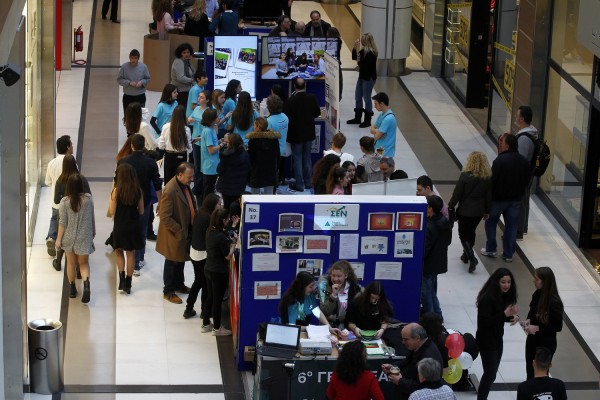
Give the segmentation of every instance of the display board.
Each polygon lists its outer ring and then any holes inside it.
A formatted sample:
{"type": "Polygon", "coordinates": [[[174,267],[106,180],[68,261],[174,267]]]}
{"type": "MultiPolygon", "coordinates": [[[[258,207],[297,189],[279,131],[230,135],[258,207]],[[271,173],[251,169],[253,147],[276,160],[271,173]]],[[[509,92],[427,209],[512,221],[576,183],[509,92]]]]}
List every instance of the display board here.
{"type": "Polygon", "coordinates": [[[282,295],[299,271],[311,272],[317,279],[328,270],[332,263],[341,259],[349,260],[364,287],[376,278],[383,283],[387,295],[394,307],[394,317],[404,322],[417,321],[419,316],[421,276],[423,256],[426,201],[425,197],[409,196],[387,196],[383,197],[363,196],[309,196],[305,195],[285,196],[250,195],[243,197],[242,223],[240,228],[241,252],[238,290],[239,328],[236,343],[236,363],[241,370],[251,366],[244,362],[244,346],[253,346],[256,340],[256,333],[259,323],[278,317],[278,305],[282,295]]]}
{"type": "Polygon", "coordinates": [[[337,60],[339,59],[337,38],[313,38],[307,37],[278,36],[274,37],[262,37],[262,55],[261,59],[262,63],[261,76],[262,79],[292,79],[299,77],[306,79],[325,79],[324,60],[323,58],[325,53],[329,54],[337,60]],[[275,63],[279,60],[283,54],[288,67],[289,74],[285,76],[277,76],[275,63]],[[306,56],[306,61],[301,64],[297,63],[302,55],[306,56]]]}
{"type": "Polygon", "coordinates": [[[213,68],[213,88],[224,90],[231,79],[235,79],[240,80],[243,90],[248,92],[253,100],[256,99],[256,74],[258,62],[257,51],[258,53],[258,44],[256,36],[215,36],[213,57],[214,61],[213,68]]]}

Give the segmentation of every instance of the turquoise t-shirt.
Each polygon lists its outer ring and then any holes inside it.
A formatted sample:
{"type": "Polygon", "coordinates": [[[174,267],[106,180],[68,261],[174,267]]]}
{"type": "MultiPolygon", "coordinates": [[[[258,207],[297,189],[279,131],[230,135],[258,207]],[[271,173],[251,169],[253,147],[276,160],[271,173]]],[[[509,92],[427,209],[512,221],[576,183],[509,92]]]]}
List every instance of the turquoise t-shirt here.
{"type": "Polygon", "coordinates": [[[314,294],[312,293],[304,297],[304,301],[302,304],[297,301],[292,304],[288,305],[288,324],[296,324],[297,320],[305,321],[303,322],[305,323],[311,320],[312,310],[319,307],[319,302],[314,294]]]}
{"type": "Polygon", "coordinates": [[[209,154],[208,147],[217,146],[218,144],[218,140],[216,132],[212,128],[208,127],[203,127],[201,135],[201,172],[206,175],[217,175],[217,167],[219,163],[219,153],[218,151],[213,154],[209,154]]]}
{"type": "Polygon", "coordinates": [[[396,130],[397,124],[395,116],[391,110],[389,110],[384,113],[381,113],[378,117],[375,123],[377,129],[384,134],[381,138],[375,141],[375,149],[382,147],[384,150],[384,156],[389,157],[395,157],[396,130]]]}
{"type": "Polygon", "coordinates": [[[272,114],[267,118],[268,124],[268,129],[270,130],[279,132],[281,134],[281,138],[279,138],[280,154],[283,154],[285,150],[289,121],[288,117],[283,113],[276,114],[272,114]]]}
{"type": "MultiPolygon", "coordinates": [[[[198,105],[192,112],[190,116],[193,120],[192,124],[193,132],[191,138],[192,140],[201,136],[202,131],[204,127],[201,124],[202,117],[203,113],[206,109],[201,109],[198,105]]],[[[200,146],[201,141],[198,141],[193,144],[200,146]]]]}
{"type": "Polygon", "coordinates": [[[247,130],[242,130],[233,125],[232,118],[233,117],[230,117],[227,123],[227,124],[232,126],[232,132],[240,135],[246,147],[248,144],[248,140],[245,136],[250,132],[252,132],[254,128],[253,126],[254,122],[259,116],[258,112],[255,109],[253,112],[253,117],[251,121],[250,126],[247,130]]]}
{"type": "Polygon", "coordinates": [[[173,111],[178,106],[178,102],[176,100],[171,104],[169,104],[164,102],[160,102],[157,107],[153,115],[157,120],[157,124],[160,130],[168,122],[170,122],[173,111]]]}
{"type": "Polygon", "coordinates": [[[227,98],[224,103],[223,106],[223,111],[224,115],[228,113],[229,112],[233,112],[237,104],[237,103],[234,99],[230,98],[227,98]]]}
{"type": "Polygon", "coordinates": [[[197,104],[198,99],[199,95],[204,89],[204,87],[200,87],[198,84],[194,84],[192,88],[190,90],[188,96],[188,100],[186,110],[186,118],[190,117],[192,113],[192,104],[195,103],[197,104]]]}

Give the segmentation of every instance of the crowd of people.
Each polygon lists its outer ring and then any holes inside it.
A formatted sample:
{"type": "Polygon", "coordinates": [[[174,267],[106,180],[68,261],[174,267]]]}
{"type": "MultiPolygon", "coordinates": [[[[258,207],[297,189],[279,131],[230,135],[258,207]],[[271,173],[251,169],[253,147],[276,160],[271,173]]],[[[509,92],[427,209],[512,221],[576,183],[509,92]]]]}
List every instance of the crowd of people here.
{"type": "MultiPolygon", "coordinates": [[[[224,90],[209,91],[206,73],[191,67],[192,45],[185,43],[176,48],[170,83],[165,85],[148,125],[142,118],[142,107],[146,106],[145,88],[151,78],[136,49],[131,51],[116,80],[123,88],[124,124],[128,138],[116,156],[115,176],[107,213],[113,220],[113,230],[106,243],[115,249],[119,292],[132,294],[132,277],[141,275],[147,238],[156,241],[156,251],[165,257],[163,299],[176,304],[184,303],[177,293],[188,294],[183,318],[195,317],[194,306],[200,296],[202,330],[221,337],[232,333],[222,324],[221,303],[228,286],[229,260],[234,256],[241,211],[240,200],[243,193],[272,194],[285,182],[283,161],[286,156],[292,159],[292,181],[287,188],[291,192],[310,190],[315,194],[351,195],[353,184],[409,178],[406,172],[395,168],[396,120],[386,92],[373,94],[377,48],[372,35],[366,32],[355,43],[352,54],[360,69],[355,92],[355,117],[346,123],[370,128],[370,134],[359,138],[360,159],[343,151],[348,138],[340,131],[333,136],[331,146],[313,166],[311,158],[312,144],[316,136],[314,120],[322,114],[318,101],[301,78],[295,79],[290,97],[276,84],[266,102],[269,116],[261,118],[239,80],[232,79],[224,90]],[[193,261],[194,281],[191,287],[185,286],[183,270],[187,260],[193,261]],[[155,203],[159,217],[158,236],[152,230],[155,203]],[[374,109],[380,113],[373,124],[374,109]]],[[[454,399],[453,391],[440,381],[450,359],[442,344],[445,337],[441,305],[437,296],[438,276],[448,271],[448,248],[452,240],[452,224],[457,220],[463,260],[471,274],[476,270],[475,231],[481,220],[485,220],[486,246],[479,252],[486,257],[497,257],[496,226],[502,214],[505,226],[501,259],[510,264],[517,242],[527,233],[528,189],[531,183],[532,141],[524,134],[538,136],[531,124],[531,108],[522,105],[517,115],[518,135],[504,134],[499,141],[499,153],[491,166],[482,152],[470,153],[448,204],[435,194],[433,180],[425,174],[417,179],[416,195],[426,196],[427,206],[421,302],[424,321],[402,327],[402,343],[410,355],[398,365],[400,374],[392,373],[393,364],[380,366],[405,399],[454,399]]],[[[520,324],[527,335],[525,353],[528,382],[519,386],[519,399],[547,388],[561,396],[565,387],[547,376],[557,345],[557,333],[562,330],[563,308],[553,271],[548,267],[536,268],[533,281],[535,286],[526,319],[518,316],[516,280],[512,271],[504,267],[495,270],[478,293],[476,342],[483,367],[477,398],[486,400],[502,359],[504,323],[520,324]]],[[[362,288],[349,262],[340,259],[317,282],[311,273],[300,272],[282,295],[279,310],[282,322],[306,326],[314,319],[312,310],[320,308],[317,320],[337,335],[362,338],[368,330],[379,340],[396,320],[382,282],[374,281],[362,288]]],[[[65,256],[70,298],[78,297],[76,279],[83,279],[81,303],[89,303],[91,294],[89,256],[95,249],[94,203],[88,182],[78,170],[69,136],[61,136],[56,143],[58,156],[49,163],[45,183],[52,187],[52,215],[46,244],[55,269],[60,271],[65,256]]],[[[232,0],[221,1],[221,10],[206,0],[197,0],[183,25],[173,23],[171,0],[155,0],[152,5],[159,36],[179,27],[194,35],[237,28],[239,21],[232,0]]],[[[364,344],[354,340],[343,347],[327,392],[328,398],[384,398],[378,383],[367,367],[364,344]]],[[[294,21],[282,14],[271,35],[291,35],[300,28],[303,36],[324,37],[332,27],[314,10],[309,24],[294,21]]],[[[301,55],[295,62],[297,69],[306,64],[301,55]]],[[[280,60],[287,65],[285,52],[280,60]]]]}

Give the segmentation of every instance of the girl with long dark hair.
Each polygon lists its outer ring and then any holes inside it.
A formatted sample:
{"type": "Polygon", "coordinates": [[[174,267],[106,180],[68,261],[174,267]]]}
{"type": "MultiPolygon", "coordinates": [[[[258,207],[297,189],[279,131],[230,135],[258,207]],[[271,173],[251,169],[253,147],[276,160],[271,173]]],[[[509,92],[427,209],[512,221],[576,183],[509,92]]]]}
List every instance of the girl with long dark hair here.
{"type": "Polygon", "coordinates": [[[336,363],[335,369],[332,375],[327,389],[326,394],[328,400],[343,400],[347,399],[360,400],[383,400],[384,396],[377,379],[370,370],[367,364],[367,358],[366,349],[363,343],[358,340],[346,343],[342,348],[336,363]]]}
{"type": "Polygon", "coordinates": [[[557,332],[562,331],[564,306],[558,292],[556,280],[553,272],[551,268],[545,266],[536,268],[533,281],[536,288],[529,305],[529,311],[527,315],[527,320],[522,323],[523,328],[527,334],[525,353],[527,378],[530,379],[534,377],[534,373],[532,362],[535,357],[536,348],[540,346],[548,348],[553,355],[557,347],[557,332]]]}
{"type": "Polygon", "coordinates": [[[492,384],[495,380],[503,352],[503,345],[504,323],[509,322],[514,326],[519,320],[517,304],[517,288],[512,272],[506,268],[498,268],[488,279],[478,294],[476,303],[477,307],[477,328],[476,339],[480,352],[483,367],[483,371],[477,396],[477,400],[486,400],[492,384]]]}
{"type": "MultiPolygon", "coordinates": [[[[54,193],[54,203],[59,204],[61,200],[65,195],[67,182],[71,175],[79,174],[79,172],[74,155],[64,155],[62,166],[62,171],[55,184],[54,193]]],[[[53,267],[59,272],[61,269],[62,258],[65,252],[62,249],[58,249],[56,257],[53,261],[53,267]]],[[[91,192],[89,184],[87,180],[84,176],[81,176],[83,187],[83,192],[91,195],[91,192]]]]}
{"type": "Polygon", "coordinates": [[[228,82],[225,91],[225,102],[223,108],[224,114],[231,112],[233,112],[236,106],[238,100],[238,96],[242,90],[241,82],[237,79],[233,79],[228,82]]]}
{"type": "Polygon", "coordinates": [[[146,139],[145,148],[148,150],[154,150],[158,147],[157,142],[157,138],[150,130],[148,124],[142,121],[142,107],[138,102],[133,102],[128,105],[125,110],[123,120],[123,124],[126,130],[127,138],[125,142],[119,151],[116,158],[118,161],[133,152],[131,145],[131,138],[134,134],[139,133],[146,139]]]}
{"type": "Polygon", "coordinates": [[[79,265],[83,282],[83,288],[82,303],[88,303],[90,299],[90,282],[89,255],[95,251],[93,240],[96,232],[95,228],[94,207],[91,195],[84,192],[83,180],[80,174],[73,174],[68,178],[66,186],[66,196],[61,199],[59,206],[59,220],[58,235],[56,241],[56,248],[64,250],[67,256],[67,276],[70,287],[70,298],[74,298],[78,295],[75,283],[76,274],[75,267],[76,263],[79,265]]]}
{"type": "Polygon", "coordinates": [[[319,307],[319,303],[316,294],[316,283],[313,275],[304,271],[300,271],[292,282],[290,286],[282,296],[279,306],[279,311],[283,324],[294,324],[304,326],[309,324],[312,314],[312,310],[319,307]]]}
{"type": "MultiPolygon", "coordinates": [[[[233,112],[233,109],[226,113],[224,109],[224,105],[226,101],[225,92],[219,89],[214,89],[212,96],[212,106],[217,112],[217,126],[218,124],[217,137],[220,139],[222,139],[226,133],[226,125],[228,120],[231,116],[233,112]]],[[[234,107],[235,109],[235,102],[234,107]]]]}
{"type": "Polygon", "coordinates": [[[174,110],[178,105],[177,99],[178,93],[177,86],[167,83],[163,89],[159,103],[150,121],[151,126],[152,126],[157,134],[160,135],[162,131],[163,126],[170,121],[174,110]]]}
{"type": "Polygon", "coordinates": [[[347,172],[344,168],[340,167],[332,167],[329,172],[327,176],[326,185],[326,193],[334,195],[341,195],[345,194],[344,189],[347,185],[347,172]]]}
{"type": "Polygon", "coordinates": [[[186,126],[185,111],[185,106],[177,106],[173,112],[170,123],[165,124],[162,130],[161,135],[158,141],[158,148],[165,151],[164,162],[164,181],[166,185],[176,174],[177,167],[183,162],[187,161],[188,154],[191,149],[191,136],[189,128],[186,126]]]}
{"type": "Polygon", "coordinates": [[[351,195],[352,193],[352,185],[358,183],[358,180],[356,176],[356,165],[351,161],[344,161],[341,166],[347,171],[347,186],[344,187],[344,194],[351,195]]]}
{"type": "Polygon", "coordinates": [[[190,292],[186,301],[186,307],[183,316],[186,320],[196,315],[194,308],[198,295],[201,290],[201,307],[204,307],[208,293],[208,290],[205,277],[205,267],[207,255],[206,248],[206,237],[207,231],[210,226],[210,217],[214,210],[221,207],[221,199],[216,193],[210,193],[205,198],[195,215],[192,228],[192,239],[190,251],[190,256],[194,270],[194,281],[191,287],[190,292]]]}
{"type": "Polygon", "coordinates": [[[134,168],[130,164],[122,163],[117,167],[116,173],[117,177],[115,186],[110,195],[109,212],[113,217],[112,246],[115,250],[116,256],[116,262],[119,274],[118,290],[130,294],[135,261],[135,251],[144,245],[143,238],[140,234],[140,217],[144,212],[143,194],[134,168]],[[128,267],[125,272],[125,263],[128,267]]]}
{"type": "Polygon", "coordinates": [[[192,124],[192,134],[191,138],[192,146],[192,151],[194,170],[194,183],[193,192],[196,197],[200,200],[202,198],[203,186],[203,178],[201,170],[201,142],[200,144],[202,128],[201,121],[203,112],[211,107],[211,95],[209,90],[204,90],[199,92],[196,102],[197,106],[195,107],[187,121],[192,124]]]}
{"type": "Polygon", "coordinates": [[[229,276],[229,265],[228,261],[232,259],[237,240],[237,236],[227,236],[225,229],[229,221],[229,215],[227,210],[223,209],[215,209],[212,214],[210,220],[210,226],[206,234],[206,250],[207,256],[205,266],[205,273],[208,292],[207,298],[203,310],[203,324],[201,328],[201,332],[208,332],[212,331],[214,336],[230,336],[232,332],[221,325],[221,307],[223,298],[227,287],[229,276]],[[211,316],[213,320],[212,325],[210,321],[211,316]]]}
{"type": "Polygon", "coordinates": [[[341,161],[340,157],[334,154],[328,154],[320,159],[314,164],[311,182],[313,186],[314,194],[327,194],[327,177],[330,170],[334,167],[339,167],[340,161],[341,161]]]}
{"type": "Polygon", "coordinates": [[[239,95],[237,104],[227,124],[228,131],[238,134],[242,139],[246,147],[248,143],[248,139],[246,139],[246,134],[253,131],[253,126],[254,120],[259,117],[258,113],[253,106],[249,92],[242,91],[239,95]]]}
{"type": "Polygon", "coordinates": [[[387,299],[384,288],[381,282],[377,281],[373,281],[367,286],[363,292],[350,303],[346,317],[347,325],[347,329],[355,334],[357,338],[362,338],[361,331],[366,330],[376,330],[375,339],[380,339],[387,327],[390,319],[393,315],[393,309],[391,304],[387,299]]]}

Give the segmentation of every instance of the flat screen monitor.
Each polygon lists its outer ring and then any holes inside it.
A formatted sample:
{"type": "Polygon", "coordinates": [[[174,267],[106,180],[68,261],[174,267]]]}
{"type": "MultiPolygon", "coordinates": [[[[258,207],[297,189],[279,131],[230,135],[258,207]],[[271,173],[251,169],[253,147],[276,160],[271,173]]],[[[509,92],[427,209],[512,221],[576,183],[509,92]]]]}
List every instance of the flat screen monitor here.
{"type": "Polygon", "coordinates": [[[214,41],[214,88],[224,90],[231,79],[236,79],[241,82],[242,90],[248,92],[254,101],[256,98],[256,75],[258,60],[257,53],[258,42],[256,36],[215,36],[214,41]]]}
{"type": "Polygon", "coordinates": [[[262,63],[261,76],[262,79],[292,79],[299,77],[306,79],[325,79],[324,67],[325,63],[323,56],[326,51],[339,61],[338,43],[338,39],[334,38],[317,38],[293,37],[286,36],[282,37],[270,37],[262,38],[262,55],[261,59],[262,63]]]}

